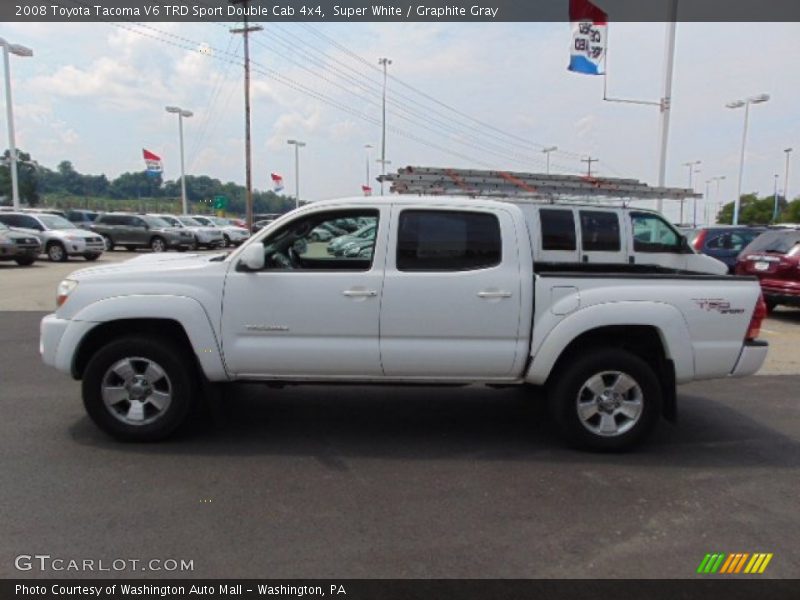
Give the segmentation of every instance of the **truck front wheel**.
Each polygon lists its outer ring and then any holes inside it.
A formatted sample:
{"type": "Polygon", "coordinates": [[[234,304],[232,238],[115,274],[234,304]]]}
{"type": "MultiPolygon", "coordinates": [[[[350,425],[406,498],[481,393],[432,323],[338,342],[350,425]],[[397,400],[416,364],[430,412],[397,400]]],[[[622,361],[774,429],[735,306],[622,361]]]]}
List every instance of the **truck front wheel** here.
{"type": "Polygon", "coordinates": [[[112,436],[123,441],[151,442],[165,439],[173,433],[186,421],[195,396],[194,368],[185,351],[166,339],[154,339],[132,336],[113,341],[103,347],[90,359],[83,376],[82,387],[83,401],[88,414],[99,427],[112,436]]]}
{"type": "Polygon", "coordinates": [[[624,450],[640,442],[654,428],[662,411],[662,389],[657,375],[649,364],[634,354],[618,348],[603,348],[570,360],[555,372],[548,387],[548,396],[552,415],[569,443],[580,448],[596,450],[624,450]]]}

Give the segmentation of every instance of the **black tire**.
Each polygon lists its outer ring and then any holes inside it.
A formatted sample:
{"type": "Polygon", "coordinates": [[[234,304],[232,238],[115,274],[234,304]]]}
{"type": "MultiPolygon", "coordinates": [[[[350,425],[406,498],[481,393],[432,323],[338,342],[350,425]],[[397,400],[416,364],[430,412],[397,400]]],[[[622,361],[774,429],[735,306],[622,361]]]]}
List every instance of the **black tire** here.
{"type": "Polygon", "coordinates": [[[778,305],[778,304],[775,300],[765,299],[766,308],[768,313],[772,313],[778,305]]]}
{"type": "Polygon", "coordinates": [[[224,247],[229,247],[233,245],[231,241],[231,240],[227,234],[224,234],[224,247]]]}
{"type": "Polygon", "coordinates": [[[68,259],[68,255],[66,249],[62,243],[58,242],[52,242],[47,245],[46,249],[46,253],[48,258],[51,262],[66,262],[68,259]]]}
{"type": "MultiPolygon", "coordinates": [[[[551,376],[547,391],[551,414],[569,444],[582,449],[605,451],[617,451],[629,449],[644,439],[654,428],[662,412],[663,391],[657,375],[649,364],[634,354],[617,348],[597,348],[582,356],[570,359],[551,376]],[[637,387],[617,395],[613,394],[617,373],[625,374],[634,381],[637,387]],[[606,398],[596,394],[586,386],[594,377],[599,377],[598,384],[610,397],[606,398]],[[622,409],[635,411],[638,403],[639,414],[635,419],[617,411],[622,409]],[[579,404],[588,416],[595,407],[596,413],[582,420],[579,414],[579,404]],[[610,419],[607,434],[599,433],[606,419],[610,419]]],[[[624,380],[618,389],[622,390],[627,384],[624,380]]]]}
{"type": "Polygon", "coordinates": [[[33,257],[27,257],[23,258],[19,258],[15,259],[15,262],[20,266],[29,266],[33,264],[34,263],[36,259],[33,257]]]}
{"type": "Polygon", "coordinates": [[[109,235],[103,235],[105,246],[107,251],[113,251],[115,246],[115,245],[112,239],[109,235]]]}
{"type": "Polygon", "coordinates": [[[102,254],[94,253],[88,253],[83,255],[85,259],[86,260],[91,262],[97,260],[101,255],[102,254]]]}
{"type": "MultiPolygon", "coordinates": [[[[82,393],[85,409],[96,425],[113,437],[121,441],[138,442],[152,442],[166,439],[185,423],[196,398],[196,375],[194,366],[184,349],[165,338],[149,338],[130,336],[110,342],[95,353],[90,360],[83,375],[82,393]],[[111,368],[120,361],[133,357],[153,361],[165,372],[171,395],[170,404],[151,422],[140,424],[129,424],[114,415],[103,399],[103,385],[107,377],[112,377],[111,368]]],[[[125,411],[124,399],[119,410],[125,411]]]]}
{"type": "Polygon", "coordinates": [[[152,252],[167,252],[168,248],[166,241],[162,237],[158,236],[154,236],[150,241],[149,246],[152,252]]]}

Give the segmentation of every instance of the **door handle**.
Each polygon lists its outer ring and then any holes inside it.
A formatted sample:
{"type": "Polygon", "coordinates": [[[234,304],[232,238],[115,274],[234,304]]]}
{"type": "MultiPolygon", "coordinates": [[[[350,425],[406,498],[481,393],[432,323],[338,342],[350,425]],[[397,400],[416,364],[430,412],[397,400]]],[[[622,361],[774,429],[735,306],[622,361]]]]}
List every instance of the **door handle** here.
{"type": "Polygon", "coordinates": [[[346,297],[354,298],[359,297],[373,297],[377,296],[377,291],[371,290],[346,290],[341,293],[346,297]]]}
{"type": "Polygon", "coordinates": [[[502,291],[482,291],[477,294],[479,298],[485,299],[508,298],[512,296],[512,292],[502,291]]]}

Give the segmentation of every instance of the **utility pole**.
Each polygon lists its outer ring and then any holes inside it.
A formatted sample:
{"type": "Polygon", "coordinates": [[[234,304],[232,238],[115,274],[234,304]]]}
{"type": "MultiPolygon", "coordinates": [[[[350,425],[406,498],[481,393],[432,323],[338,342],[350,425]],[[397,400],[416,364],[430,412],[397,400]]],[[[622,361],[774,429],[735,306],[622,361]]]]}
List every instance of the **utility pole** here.
{"type": "Polygon", "coordinates": [[[546,156],[546,174],[550,175],[550,154],[558,149],[557,146],[552,146],[550,147],[545,147],[542,151],[546,156]]]}
{"type": "Polygon", "coordinates": [[[591,177],[592,175],[592,163],[595,162],[599,162],[599,159],[595,159],[590,156],[584,159],[581,159],[581,163],[582,162],[588,163],[587,177],[591,177]]]}
{"type": "Polygon", "coordinates": [[[243,28],[230,29],[232,34],[243,34],[244,60],[244,83],[245,105],[245,119],[246,189],[246,219],[248,232],[252,230],[253,220],[252,173],[251,132],[250,80],[249,33],[263,30],[262,26],[248,26],[247,10],[249,6],[250,0],[227,0],[234,5],[244,5],[243,28]]]}
{"type": "MultiPolygon", "coordinates": [[[[382,175],[386,174],[385,168],[387,163],[386,158],[386,96],[388,73],[388,65],[392,64],[392,61],[387,58],[383,57],[379,58],[378,62],[383,68],[383,82],[382,105],[382,132],[381,155],[380,162],[382,166],[382,175]]],[[[384,194],[384,183],[382,179],[380,191],[382,197],[384,194]]]]}
{"type": "Polygon", "coordinates": [[[784,151],[786,155],[786,161],[784,183],[784,198],[787,203],[790,201],[789,194],[789,175],[790,155],[794,148],[786,148],[784,151]]]}
{"type": "Polygon", "coordinates": [[[300,184],[299,155],[299,148],[303,147],[306,145],[304,142],[292,139],[293,140],[287,140],[287,144],[294,145],[295,149],[295,173],[296,195],[296,208],[299,208],[300,204],[300,184]]]}
{"type": "MultiPolygon", "coordinates": [[[[674,62],[676,31],[678,7],[678,0],[672,0],[667,25],[665,49],[665,68],[663,94],[660,102],[661,130],[658,181],[658,187],[665,187],[669,130],[674,62]]],[[[663,200],[659,199],[657,203],[657,210],[663,213],[663,200]]]]}

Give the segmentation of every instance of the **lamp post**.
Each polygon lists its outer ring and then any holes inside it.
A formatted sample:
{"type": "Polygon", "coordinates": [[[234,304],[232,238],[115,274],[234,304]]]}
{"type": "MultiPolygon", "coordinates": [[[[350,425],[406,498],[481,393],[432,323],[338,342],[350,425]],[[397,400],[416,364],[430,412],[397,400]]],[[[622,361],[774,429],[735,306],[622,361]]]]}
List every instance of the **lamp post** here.
{"type": "Polygon", "coordinates": [[[370,144],[365,144],[364,146],[366,153],[366,178],[365,185],[369,187],[370,185],[370,151],[374,146],[370,144]]]}
{"type": "Polygon", "coordinates": [[[784,151],[786,155],[786,161],[784,183],[784,198],[787,203],[790,201],[789,194],[789,175],[790,155],[794,148],[786,148],[784,151]]]}
{"type": "Polygon", "coordinates": [[[779,175],[775,173],[774,178],[774,202],[772,219],[772,223],[777,222],[779,210],[778,193],[778,185],[779,175]]]}
{"type": "MultiPolygon", "coordinates": [[[[702,163],[702,161],[698,160],[685,163],[682,165],[688,168],[689,181],[688,186],[692,191],[694,191],[693,184],[693,174],[700,171],[695,171],[694,167],[702,163]]],[[[685,199],[681,199],[680,204],[680,223],[683,224],[684,209],[685,199]]],[[[694,221],[695,221],[694,225],[696,225],[696,199],[694,199],[694,221]]]]}
{"type": "Polygon", "coordinates": [[[178,115],[180,148],[181,176],[181,184],[182,210],[183,214],[189,214],[188,207],[185,177],[184,139],[183,128],[183,119],[194,116],[192,112],[176,106],[167,106],[165,110],[169,113],[178,115]]]}
{"type": "Polygon", "coordinates": [[[542,151],[546,156],[546,174],[550,175],[550,154],[558,149],[557,146],[552,146],[550,147],[545,147],[542,151]]]}
{"type": "Polygon", "coordinates": [[[33,52],[30,48],[17,44],[10,44],[4,39],[0,37],[0,45],[3,49],[5,77],[6,98],[9,144],[11,181],[12,185],[12,199],[14,209],[20,209],[20,202],[17,163],[17,152],[15,142],[15,137],[13,113],[10,68],[9,54],[13,54],[20,57],[33,57],[33,52]]]}
{"type": "Polygon", "coordinates": [[[296,208],[300,207],[300,184],[299,155],[299,148],[303,147],[306,145],[304,142],[296,140],[289,140],[286,142],[290,145],[294,145],[295,149],[295,173],[296,195],[296,208]]]}
{"type": "MultiPolygon", "coordinates": [[[[392,65],[392,61],[387,58],[383,57],[378,59],[378,64],[382,65],[383,71],[382,113],[382,130],[381,153],[381,158],[379,162],[382,166],[382,176],[386,174],[385,167],[390,162],[386,160],[386,99],[388,72],[388,65],[392,65]]],[[[380,186],[381,196],[384,196],[384,184],[383,179],[381,179],[380,186]]]]}
{"type": "Polygon", "coordinates": [[[745,155],[746,140],[748,128],[749,116],[749,105],[767,102],[771,97],[767,94],[760,94],[760,95],[747,98],[746,100],[739,100],[727,103],[726,108],[735,109],[745,107],[744,124],[743,130],[738,179],[737,194],[734,203],[734,208],[732,224],[738,225],[739,212],[742,189],[742,184],[745,155]]]}

